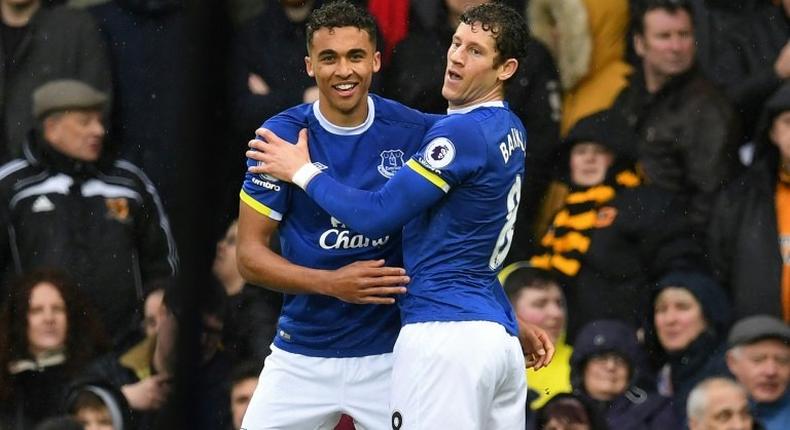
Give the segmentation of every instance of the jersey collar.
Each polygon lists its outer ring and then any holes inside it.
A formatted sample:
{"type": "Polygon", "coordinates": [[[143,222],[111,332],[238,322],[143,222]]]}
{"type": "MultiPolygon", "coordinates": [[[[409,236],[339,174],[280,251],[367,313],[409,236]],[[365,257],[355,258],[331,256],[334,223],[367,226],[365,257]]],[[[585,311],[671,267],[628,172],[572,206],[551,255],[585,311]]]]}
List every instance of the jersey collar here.
{"type": "Polygon", "coordinates": [[[448,108],[447,111],[448,115],[457,114],[464,114],[470,112],[475,109],[482,107],[500,107],[504,109],[505,105],[504,101],[498,100],[500,101],[492,101],[480,103],[461,108],[448,108]]]}
{"type": "Polygon", "coordinates": [[[359,125],[350,127],[337,126],[333,124],[321,114],[319,107],[319,102],[317,99],[313,104],[312,108],[314,114],[322,128],[331,133],[337,135],[358,135],[363,133],[371,127],[375,118],[375,105],[371,97],[367,96],[368,110],[368,114],[364,122],[359,125]]]}

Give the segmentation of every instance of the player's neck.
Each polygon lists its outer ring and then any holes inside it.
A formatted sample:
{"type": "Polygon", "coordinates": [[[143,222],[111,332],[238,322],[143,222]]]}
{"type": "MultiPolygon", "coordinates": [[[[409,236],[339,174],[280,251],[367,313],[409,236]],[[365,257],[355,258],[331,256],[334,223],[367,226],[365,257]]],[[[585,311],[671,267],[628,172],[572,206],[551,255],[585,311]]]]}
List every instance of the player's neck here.
{"type": "Polygon", "coordinates": [[[358,105],[348,111],[342,111],[331,106],[328,102],[319,100],[318,107],[321,114],[324,118],[334,126],[343,127],[355,127],[363,124],[367,119],[369,112],[367,94],[358,105]]]}
{"type": "Polygon", "coordinates": [[[504,95],[500,88],[496,88],[488,93],[479,97],[473,99],[463,100],[448,100],[448,109],[454,110],[467,108],[467,107],[489,102],[504,101],[504,95]]]}

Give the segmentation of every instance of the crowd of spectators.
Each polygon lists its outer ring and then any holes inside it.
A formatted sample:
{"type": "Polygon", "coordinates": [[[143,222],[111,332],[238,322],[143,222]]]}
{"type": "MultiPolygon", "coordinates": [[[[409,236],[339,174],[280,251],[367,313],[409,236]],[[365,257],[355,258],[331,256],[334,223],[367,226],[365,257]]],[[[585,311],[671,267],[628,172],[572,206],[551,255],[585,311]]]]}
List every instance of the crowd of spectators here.
{"type": "MultiPolygon", "coordinates": [[[[525,175],[512,247],[499,278],[519,318],[545,328],[558,350],[547,369],[528,371],[528,429],[790,429],[790,10],[790,0],[505,0],[523,13],[532,35],[519,73],[505,97],[528,131],[525,175]]],[[[326,0],[237,0],[213,9],[209,22],[223,29],[207,53],[191,37],[197,14],[182,0],[0,0],[0,319],[0,430],[60,428],[146,429],[173,428],[238,429],[276,330],[282,295],[244,281],[235,264],[237,194],[244,175],[244,149],[255,128],[275,112],[318,99],[318,88],[305,71],[305,19],[326,0]],[[205,105],[218,141],[196,145],[184,132],[201,88],[192,77],[205,55],[223,52],[201,76],[212,84],[205,105]],[[192,234],[171,223],[176,214],[210,206],[208,241],[179,241],[180,250],[202,249],[214,263],[182,268],[175,240],[192,234]],[[183,179],[181,154],[207,150],[214,170],[183,179]],[[185,202],[184,186],[210,182],[200,202],[185,202]],[[185,270],[199,282],[183,287],[185,270]]],[[[442,113],[447,106],[440,93],[448,44],[462,10],[482,0],[358,0],[378,18],[383,64],[371,90],[425,112],[442,113]]],[[[353,417],[343,416],[337,429],[353,429],[353,417]]]]}

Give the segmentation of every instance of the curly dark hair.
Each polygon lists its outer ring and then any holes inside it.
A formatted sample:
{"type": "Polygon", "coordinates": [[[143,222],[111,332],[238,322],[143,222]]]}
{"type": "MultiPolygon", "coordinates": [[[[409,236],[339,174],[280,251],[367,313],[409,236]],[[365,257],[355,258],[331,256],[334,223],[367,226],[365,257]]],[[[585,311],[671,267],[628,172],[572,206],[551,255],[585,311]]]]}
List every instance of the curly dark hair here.
{"type": "Polygon", "coordinates": [[[635,3],[632,14],[631,20],[633,33],[639,35],[644,35],[644,18],[647,13],[657,9],[664,10],[673,15],[679,11],[685,11],[691,17],[693,25],[694,17],[694,13],[691,4],[688,0],[642,0],[635,3]]]}
{"type": "Polygon", "coordinates": [[[0,312],[0,399],[8,398],[11,394],[12,386],[8,369],[9,363],[21,359],[32,358],[29,351],[27,334],[29,302],[33,289],[41,283],[49,283],[58,290],[66,306],[67,329],[65,346],[67,358],[65,364],[67,371],[76,373],[91,359],[108,350],[109,342],[103,330],[76,289],[75,285],[67,275],[61,271],[53,269],[38,269],[20,277],[10,287],[9,295],[0,312]]]}
{"type": "Polygon", "coordinates": [[[461,15],[460,21],[474,27],[477,23],[485,31],[490,31],[495,39],[497,55],[494,62],[496,68],[508,59],[513,58],[519,60],[526,57],[529,33],[525,18],[510,6],[495,1],[470,8],[461,15]]]}
{"type": "Polygon", "coordinates": [[[374,46],[376,45],[376,24],[374,18],[364,9],[348,2],[344,0],[340,0],[327,3],[312,12],[308,18],[306,25],[306,37],[308,50],[312,44],[313,34],[321,28],[326,28],[330,29],[344,27],[355,27],[366,32],[374,46]]]}

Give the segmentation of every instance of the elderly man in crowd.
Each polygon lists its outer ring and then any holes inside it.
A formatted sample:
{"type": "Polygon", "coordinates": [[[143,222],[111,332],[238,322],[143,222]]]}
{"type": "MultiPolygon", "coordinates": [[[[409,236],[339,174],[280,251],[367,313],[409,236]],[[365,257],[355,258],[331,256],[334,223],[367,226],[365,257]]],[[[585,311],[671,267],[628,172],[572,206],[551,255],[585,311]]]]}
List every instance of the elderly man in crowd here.
{"type": "Polygon", "coordinates": [[[687,403],[688,429],[693,430],[756,430],[761,428],[756,425],[750,411],[747,396],[745,389],[736,382],[730,379],[721,377],[715,377],[701,381],[691,392],[687,403]]]}
{"type": "Polygon", "coordinates": [[[737,322],[732,328],[728,339],[730,347],[727,353],[727,363],[730,370],[747,391],[754,415],[764,426],[768,430],[781,430],[790,428],[790,392],[787,387],[790,382],[790,326],[777,318],[765,315],[758,315],[745,318],[737,322]]]}

